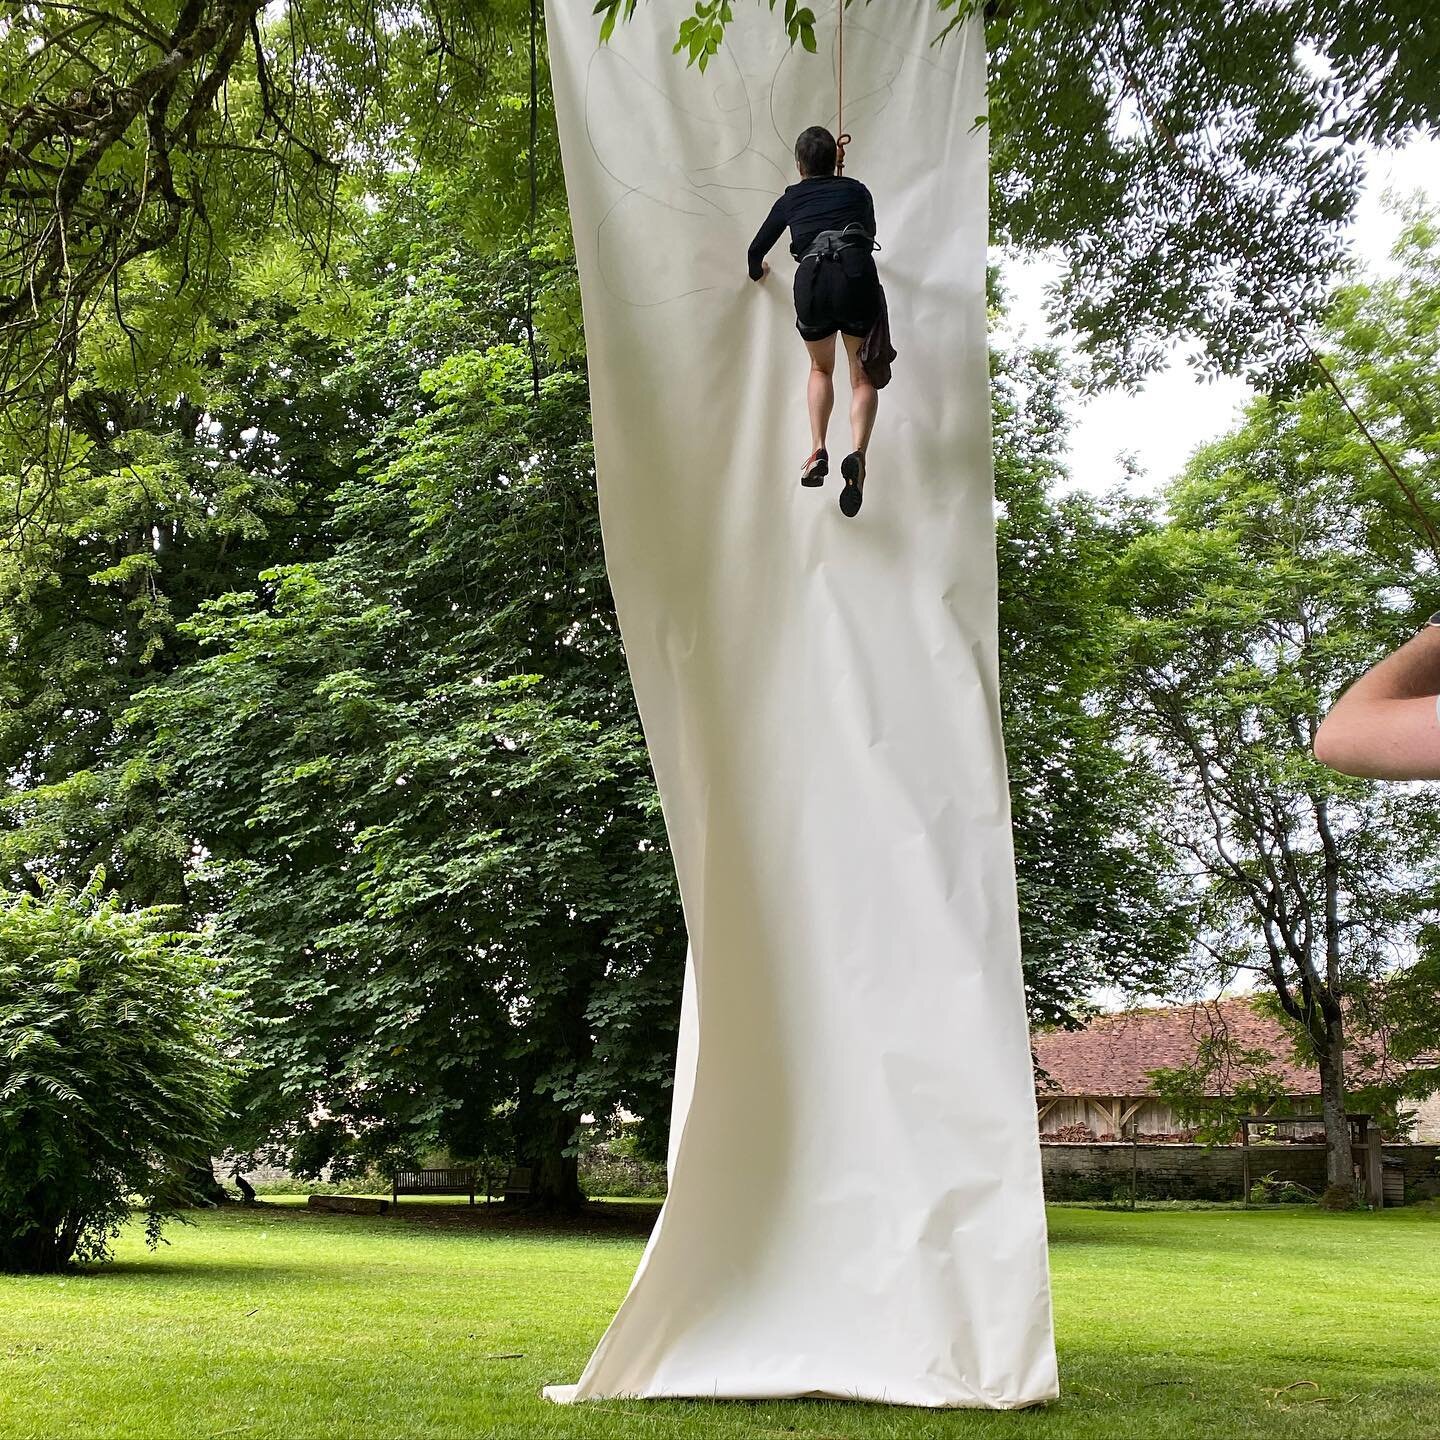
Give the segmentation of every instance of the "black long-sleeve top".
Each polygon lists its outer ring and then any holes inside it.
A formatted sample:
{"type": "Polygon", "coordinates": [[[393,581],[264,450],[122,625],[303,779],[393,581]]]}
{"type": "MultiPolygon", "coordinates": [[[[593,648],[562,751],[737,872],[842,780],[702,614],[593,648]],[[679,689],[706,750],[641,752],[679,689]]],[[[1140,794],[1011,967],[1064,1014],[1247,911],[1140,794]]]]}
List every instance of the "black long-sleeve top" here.
{"type": "Polygon", "coordinates": [[[753,281],[760,279],[762,262],[788,224],[791,234],[791,253],[798,259],[821,231],[859,224],[871,237],[876,233],[873,199],[866,185],[848,176],[808,176],[788,187],[775,203],[750,245],[748,253],[749,274],[753,281]]]}

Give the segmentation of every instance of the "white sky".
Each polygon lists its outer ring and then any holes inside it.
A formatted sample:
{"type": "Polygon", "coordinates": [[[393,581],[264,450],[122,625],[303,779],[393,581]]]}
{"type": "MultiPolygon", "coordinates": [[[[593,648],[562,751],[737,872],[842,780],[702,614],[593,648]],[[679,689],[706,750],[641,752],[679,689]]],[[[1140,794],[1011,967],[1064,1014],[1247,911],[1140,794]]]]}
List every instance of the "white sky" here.
{"type": "MultiPolygon", "coordinates": [[[[1197,446],[1224,433],[1251,392],[1241,380],[1203,381],[1178,354],[1170,367],[1135,394],[1116,390],[1077,400],[1070,449],[1071,474],[1075,486],[1095,492],[1107,491],[1123,479],[1116,455],[1130,451],[1145,471],[1131,488],[1152,490],[1176,474],[1197,446]]],[[[1382,197],[1388,189],[1405,196],[1419,189],[1433,199],[1440,198],[1440,139],[1417,139],[1402,150],[1375,153],[1350,233],[1353,256],[1367,269],[1383,269],[1400,228],[1400,218],[1383,208],[1382,197]]],[[[1045,260],[1020,264],[1001,253],[1002,276],[1012,301],[1005,331],[1036,343],[1049,336],[1043,312],[1043,289],[1057,268],[1045,260]]]]}

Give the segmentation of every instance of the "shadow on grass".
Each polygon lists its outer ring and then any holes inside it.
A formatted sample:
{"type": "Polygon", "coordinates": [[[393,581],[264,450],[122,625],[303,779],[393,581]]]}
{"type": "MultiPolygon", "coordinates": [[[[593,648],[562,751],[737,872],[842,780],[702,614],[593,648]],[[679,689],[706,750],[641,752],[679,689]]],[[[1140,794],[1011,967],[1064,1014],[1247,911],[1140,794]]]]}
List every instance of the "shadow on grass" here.
{"type": "Polygon", "coordinates": [[[230,1263],[221,1263],[156,1257],[124,1260],[75,1267],[63,1273],[63,1279],[101,1283],[118,1279],[134,1279],[226,1284],[233,1285],[239,1280],[277,1280],[313,1276],[326,1270],[329,1266],[315,1266],[260,1263],[241,1257],[230,1263]]]}
{"type": "Polygon", "coordinates": [[[659,1215],[660,1205],[639,1203],[607,1204],[603,1201],[589,1203],[575,1215],[560,1215],[498,1205],[470,1207],[425,1206],[408,1210],[403,1207],[384,1219],[422,1225],[456,1229],[541,1235],[556,1238],[584,1236],[648,1237],[659,1215]]]}
{"type": "Polygon", "coordinates": [[[629,1201],[618,1203],[602,1201],[588,1202],[582,1210],[572,1215],[538,1211],[503,1203],[484,1205],[420,1203],[404,1204],[383,1214],[358,1214],[310,1209],[300,1204],[239,1206],[208,1212],[223,1224],[239,1228],[254,1225],[326,1228],[376,1235],[389,1234],[397,1236],[422,1231],[501,1236],[527,1236],[543,1239],[611,1238],[644,1240],[653,1228],[660,1211],[660,1202],[629,1201]]]}

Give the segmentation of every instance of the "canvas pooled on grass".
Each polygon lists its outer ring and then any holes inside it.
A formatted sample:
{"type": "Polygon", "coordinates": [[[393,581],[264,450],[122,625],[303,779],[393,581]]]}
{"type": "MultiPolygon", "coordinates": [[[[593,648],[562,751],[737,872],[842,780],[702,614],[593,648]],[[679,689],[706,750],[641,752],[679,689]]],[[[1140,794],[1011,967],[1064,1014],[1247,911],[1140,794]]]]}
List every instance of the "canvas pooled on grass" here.
{"type": "MultiPolygon", "coordinates": [[[[927,1406],[1023,1406],[1057,1394],[1033,1083],[1022,991],[1009,807],[997,696],[996,603],[985,297],[987,170],[983,33],[978,17],[933,46],[945,18],[930,0],[850,6],[845,28],[847,171],[872,188],[898,362],[881,402],[861,516],[839,514],[834,480],[818,491],[796,483],[810,444],[804,399],[808,360],[794,327],[790,260],[782,241],[764,284],[747,279],[746,245],[794,170],[792,144],[808,124],[834,124],[834,14],[818,23],[819,54],[789,47],[781,21],[763,4],[742,5],[705,74],[671,53],[679,10],[645,6],[603,46],[590,0],[549,0],[550,60],[583,298],[606,560],[673,848],[691,941],[668,1198],[628,1296],[576,1385],[550,1387],[549,1398],[831,1396],[927,1406]]],[[[848,384],[840,364],[830,452],[848,451],[848,384]]]]}

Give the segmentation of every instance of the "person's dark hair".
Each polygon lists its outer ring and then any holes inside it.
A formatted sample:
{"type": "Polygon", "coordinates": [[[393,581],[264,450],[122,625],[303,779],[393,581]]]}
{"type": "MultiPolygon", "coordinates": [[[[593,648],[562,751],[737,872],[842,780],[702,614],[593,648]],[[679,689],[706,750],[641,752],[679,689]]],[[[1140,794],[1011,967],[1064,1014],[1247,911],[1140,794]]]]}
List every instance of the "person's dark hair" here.
{"type": "Polygon", "coordinates": [[[806,177],[832,175],[835,171],[837,160],[837,145],[835,137],[824,127],[812,126],[801,133],[795,145],[795,159],[802,175],[806,177]]]}

